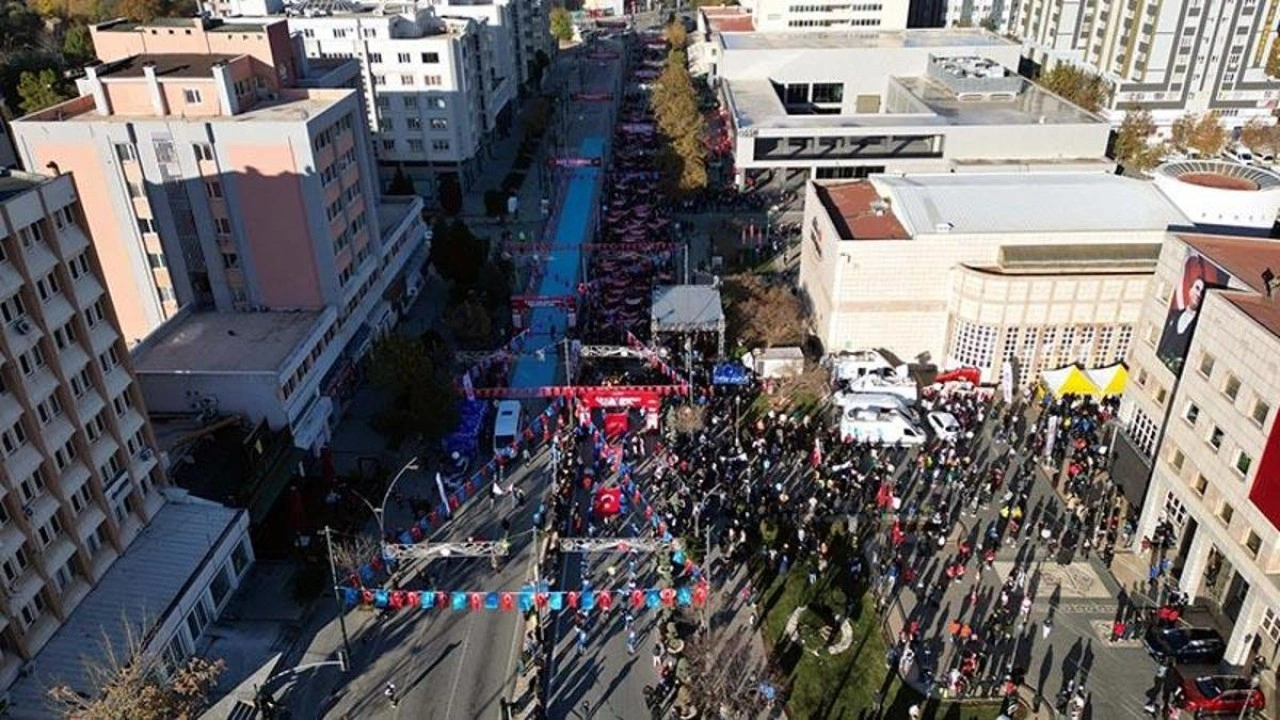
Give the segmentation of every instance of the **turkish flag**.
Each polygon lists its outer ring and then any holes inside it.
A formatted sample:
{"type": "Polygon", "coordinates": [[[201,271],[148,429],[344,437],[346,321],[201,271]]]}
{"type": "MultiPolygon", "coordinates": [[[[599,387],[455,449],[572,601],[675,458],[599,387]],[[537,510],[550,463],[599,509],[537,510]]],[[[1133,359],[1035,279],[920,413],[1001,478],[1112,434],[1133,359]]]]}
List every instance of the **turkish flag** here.
{"type": "Polygon", "coordinates": [[[602,518],[612,517],[618,514],[621,509],[621,489],[613,485],[613,487],[601,487],[595,492],[594,509],[596,515],[602,518]]]}
{"type": "Polygon", "coordinates": [[[629,427],[629,413],[626,411],[612,412],[605,414],[605,432],[608,437],[615,438],[620,436],[626,433],[629,427]]]}

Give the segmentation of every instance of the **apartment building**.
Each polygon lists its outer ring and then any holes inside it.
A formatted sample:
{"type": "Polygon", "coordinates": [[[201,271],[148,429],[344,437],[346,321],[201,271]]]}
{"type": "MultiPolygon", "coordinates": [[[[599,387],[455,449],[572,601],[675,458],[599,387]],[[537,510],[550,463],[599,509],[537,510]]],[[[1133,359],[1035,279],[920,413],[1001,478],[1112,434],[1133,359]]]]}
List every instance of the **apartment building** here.
{"type": "Polygon", "coordinates": [[[821,29],[840,30],[873,29],[892,30],[901,30],[907,27],[909,0],[748,0],[741,5],[752,14],[755,29],[764,32],[817,30],[821,29]]]}
{"type": "Polygon", "coordinates": [[[104,275],[91,240],[92,221],[83,211],[79,191],[70,176],[45,177],[8,170],[0,174],[0,348],[5,363],[0,372],[0,531],[0,687],[8,687],[24,664],[34,658],[164,503],[158,489],[165,481],[128,352],[118,330],[112,302],[104,289],[104,275]]]}
{"type": "Polygon", "coordinates": [[[1227,236],[1176,234],[1164,245],[1151,289],[1144,302],[1133,346],[1128,357],[1130,380],[1119,413],[1124,432],[1118,433],[1116,479],[1142,507],[1133,543],[1151,537],[1161,520],[1172,525],[1177,542],[1168,552],[1181,586],[1198,604],[1218,613],[1229,636],[1226,661],[1243,666],[1260,654],[1274,666],[1280,655],[1280,589],[1275,582],[1280,566],[1280,434],[1275,411],[1280,404],[1280,299],[1275,294],[1274,271],[1280,268],[1280,241],[1227,236]],[[1134,455],[1142,462],[1127,462],[1134,455]]]}
{"type": "MultiPolygon", "coordinates": [[[[274,429],[287,422],[302,448],[323,441],[331,417],[318,397],[321,380],[372,332],[383,332],[396,316],[388,289],[412,282],[425,259],[425,226],[417,218],[419,199],[382,203],[359,90],[298,87],[310,62],[326,77],[349,78],[342,66],[294,58],[286,21],[235,25],[196,18],[141,25],[113,22],[91,28],[102,65],[87,67],[82,96],[20,119],[12,126],[27,167],[53,167],[75,174],[126,341],[133,348],[163,327],[169,337],[205,313],[298,312],[329,318],[298,341],[309,343],[286,354],[291,373],[278,383],[254,385],[253,392],[273,399],[280,411],[270,415],[274,429]]],[[[185,411],[200,410],[214,392],[188,367],[185,411]]],[[[258,403],[240,403],[241,390],[222,397],[221,412],[243,412],[253,421],[263,417],[258,403]]],[[[224,332],[223,343],[234,343],[234,327],[224,332]]],[[[155,398],[154,409],[170,394],[168,390],[155,398]]],[[[170,367],[168,373],[182,377],[185,369],[170,367]]]]}
{"type": "Polygon", "coordinates": [[[1091,368],[1109,365],[1125,358],[1167,227],[1188,224],[1181,212],[1150,183],[1106,173],[1023,172],[1016,173],[880,175],[862,181],[812,181],[806,190],[799,283],[812,311],[815,333],[829,353],[883,347],[904,359],[980,368],[985,382],[999,382],[1007,365],[1021,387],[1037,382],[1041,372],[1077,362],[1091,368]]]}
{"type": "Polygon", "coordinates": [[[1275,78],[1280,55],[1277,39],[1277,0],[1194,0],[1121,2],[1110,0],[1026,0],[1017,4],[1009,25],[999,29],[1022,39],[1029,60],[1044,67],[1060,61],[1078,64],[1102,75],[1114,89],[1104,113],[1113,124],[1119,124],[1127,108],[1148,108],[1163,134],[1182,113],[1215,110],[1229,127],[1237,127],[1256,117],[1271,118],[1280,94],[1280,81],[1275,78]]]}
{"type": "Polygon", "coordinates": [[[424,5],[388,13],[385,6],[346,4],[326,14],[306,14],[306,5],[288,17],[289,28],[300,40],[304,54],[312,59],[353,58],[360,64],[367,123],[373,134],[375,154],[383,187],[402,169],[423,195],[435,197],[434,176],[443,173],[455,173],[464,185],[469,185],[485,155],[484,148],[510,121],[519,84],[509,6],[478,6],[474,17],[436,15],[453,8],[424,5]]]}
{"type": "Polygon", "coordinates": [[[712,32],[710,54],[704,58],[728,112],[734,140],[734,164],[738,186],[773,187],[801,190],[808,179],[857,178],[879,173],[979,172],[994,169],[1106,169],[1114,166],[1103,159],[1110,132],[1107,122],[1017,76],[1020,46],[981,29],[947,29],[862,32],[712,32]]]}

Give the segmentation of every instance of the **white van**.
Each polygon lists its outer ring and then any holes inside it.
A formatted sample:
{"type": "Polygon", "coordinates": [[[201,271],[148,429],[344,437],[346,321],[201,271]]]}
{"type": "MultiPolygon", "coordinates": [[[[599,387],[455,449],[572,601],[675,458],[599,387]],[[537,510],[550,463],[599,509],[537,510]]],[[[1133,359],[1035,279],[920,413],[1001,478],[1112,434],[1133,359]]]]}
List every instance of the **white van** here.
{"type": "Polygon", "coordinates": [[[1223,151],[1224,158],[1241,164],[1248,165],[1252,163],[1254,159],[1253,155],[1247,148],[1242,145],[1234,145],[1223,151]]]}
{"type": "Polygon", "coordinates": [[[843,412],[840,423],[841,439],[891,444],[910,445],[919,445],[925,443],[927,439],[925,432],[910,422],[901,413],[854,409],[843,412]]]}
{"type": "Polygon", "coordinates": [[[509,458],[514,456],[515,452],[511,446],[518,439],[523,428],[523,409],[521,403],[515,400],[504,400],[497,403],[497,412],[494,425],[493,438],[493,448],[495,453],[509,458]]]}
{"type": "Polygon", "coordinates": [[[918,422],[918,417],[910,402],[901,396],[890,393],[860,392],[843,392],[835,395],[832,401],[846,413],[853,410],[876,410],[886,412],[897,412],[913,422],[918,422]]]}

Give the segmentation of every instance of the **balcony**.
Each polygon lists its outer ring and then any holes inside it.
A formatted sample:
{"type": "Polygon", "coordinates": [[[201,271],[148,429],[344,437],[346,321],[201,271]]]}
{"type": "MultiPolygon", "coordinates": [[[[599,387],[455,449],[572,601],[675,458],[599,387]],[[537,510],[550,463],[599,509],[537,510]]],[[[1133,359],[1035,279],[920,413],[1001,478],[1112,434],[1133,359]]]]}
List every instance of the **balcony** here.
{"type": "Polygon", "coordinates": [[[43,461],[43,455],[29,442],[24,444],[8,457],[5,463],[10,477],[22,479],[29,477],[38,469],[43,461]]]}
{"type": "Polygon", "coordinates": [[[56,231],[56,240],[59,250],[64,258],[72,258],[89,246],[89,240],[76,223],[68,223],[56,231]]]}
{"type": "Polygon", "coordinates": [[[60,413],[51,418],[50,422],[44,427],[43,434],[47,446],[51,448],[60,448],[71,438],[74,432],[74,427],[64,413],[60,413]]]}
{"type": "Polygon", "coordinates": [[[28,525],[32,528],[38,528],[44,525],[56,513],[60,506],[58,499],[48,492],[42,492],[39,496],[23,507],[24,512],[27,516],[28,525]]]}
{"type": "Polygon", "coordinates": [[[42,278],[52,270],[59,262],[48,246],[41,242],[35,242],[25,249],[25,259],[28,276],[34,280],[42,278]]]}
{"type": "Polygon", "coordinates": [[[0,427],[10,427],[18,420],[23,411],[15,396],[11,393],[7,392],[0,392],[0,427]]]}
{"type": "Polygon", "coordinates": [[[76,461],[71,464],[60,474],[59,483],[59,488],[63,497],[69,498],[81,489],[91,478],[91,473],[83,463],[76,461]]]}
{"type": "Polygon", "coordinates": [[[8,597],[9,614],[14,616],[44,587],[44,581],[32,567],[28,566],[21,576],[7,587],[8,597]]]}
{"type": "Polygon", "coordinates": [[[82,543],[88,544],[88,539],[102,523],[106,517],[104,510],[96,503],[91,503],[75,520],[75,533],[82,543]]]}
{"type": "Polygon", "coordinates": [[[27,390],[28,396],[32,398],[41,397],[46,397],[55,391],[59,384],[57,379],[47,367],[41,367],[26,377],[24,381],[27,390]]]}
{"type": "Polygon", "coordinates": [[[106,404],[101,394],[95,389],[88,389],[79,397],[76,403],[77,413],[82,422],[87,422],[92,419],[105,408],[106,404]]]}
{"type": "Polygon", "coordinates": [[[23,280],[15,267],[10,263],[6,261],[0,261],[0,296],[7,297],[17,292],[24,284],[23,280]]]}
{"type": "Polygon", "coordinates": [[[130,408],[123,416],[119,418],[119,425],[122,436],[129,437],[143,428],[145,421],[144,417],[134,408],[130,408]]]}
{"type": "Polygon", "coordinates": [[[26,539],[25,535],[19,527],[14,522],[10,521],[0,527],[0,557],[6,557],[18,548],[22,546],[26,539]]]}
{"type": "Polygon", "coordinates": [[[73,557],[76,551],[76,547],[72,540],[64,533],[60,533],[45,549],[42,559],[45,568],[51,575],[73,557]]]}
{"type": "Polygon", "coordinates": [[[4,332],[12,356],[16,356],[27,351],[37,343],[42,334],[41,330],[31,317],[26,315],[4,325],[4,332]]]}
{"type": "Polygon", "coordinates": [[[118,338],[118,334],[107,321],[100,321],[89,331],[90,339],[89,344],[93,354],[96,356],[105,351],[114,344],[118,338]]]}
{"type": "Polygon", "coordinates": [[[89,356],[78,343],[70,343],[64,349],[59,352],[58,357],[59,363],[64,376],[69,378],[77,374],[89,361],[89,356]]]}
{"type": "Polygon", "coordinates": [[[78,305],[82,308],[88,308],[104,294],[101,283],[91,274],[87,273],[82,275],[73,282],[73,291],[78,305]]]}
{"type": "Polygon", "coordinates": [[[103,434],[90,446],[90,457],[94,467],[100,467],[107,462],[110,457],[120,448],[118,444],[109,434],[103,434]]]}
{"type": "Polygon", "coordinates": [[[46,327],[57,329],[61,327],[72,318],[75,312],[67,298],[61,293],[54,293],[43,305],[43,313],[46,327]]]}
{"type": "Polygon", "coordinates": [[[131,470],[135,478],[143,478],[148,476],[158,463],[155,451],[150,448],[145,448],[131,460],[131,470]]]}
{"type": "Polygon", "coordinates": [[[129,387],[131,380],[127,372],[122,368],[117,366],[110,372],[105,374],[105,389],[109,396],[114,398],[122,393],[129,387]]]}

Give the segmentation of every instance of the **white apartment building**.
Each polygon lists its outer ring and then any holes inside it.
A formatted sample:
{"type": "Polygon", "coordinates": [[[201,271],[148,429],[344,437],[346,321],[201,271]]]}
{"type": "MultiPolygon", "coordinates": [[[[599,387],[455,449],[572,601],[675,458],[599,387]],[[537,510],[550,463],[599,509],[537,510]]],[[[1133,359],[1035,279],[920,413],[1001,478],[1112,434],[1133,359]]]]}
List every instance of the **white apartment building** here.
{"type": "Polygon", "coordinates": [[[1228,126],[1241,126],[1253,117],[1271,117],[1280,96],[1280,80],[1276,80],[1278,2],[1272,0],[1178,0],[1173,2],[1102,0],[1022,0],[1006,31],[1023,40],[1028,58],[1045,68],[1059,61],[1078,64],[1102,75],[1114,88],[1105,114],[1114,125],[1122,121],[1124,109],[1137,107],[1149,109],[1163,133],[1183,113],[1216,110],[1228,126]]]}
{"type": "Polygon", "coordinates": [[[909,0],[748,0],[741,5],[752,14],[756,31],[770,32],[824,29],[837,30],[879,29],[884,30],[901,30],[906,28],[909,6],[909,0]]]}
{"type": "Polygon", "coordinates": [[[1145,297],[1128,361],[1130,381],[1118,413],[1124,428],[1117,443],[1117,478],[1130,498],[1144,498],[1133,545],[1152,535],[1162,518],[1173,526],[1177,543],[1166,555],[1174,561],[1175,575],[1195,604],[1220,614],[1228,641],[1226,662],[1247,666],[1253,656],[1262,655],[1274,669],[1280,654],[1280,537],[1280,428],[1276,418],[1280,394],[1280,299],[1263,278],[1264,271],[1280,269],[1280,241],[1238,237],[1177,234],[1164,245],[1151,289],[1145,297]],[[1141,462],[1121,463],[1127,455],[1136,455],[1141,462]],[[1197,296],[1192,286],[1205,288],[1197,296]]]}
{"type": "Polygon", "coordinates": [[[484,156],[484,149],[510,117],[519,86],[512,28],[502,25],[507,6],[478,6],[485,12],[472,17],[438,16],[454,9],[446,6],[409,6],[404,13],[383,13],[383,7],[350,3],[325,14],[307,14],[306,6],[292,10],[287,23],[308,58],[352,58],[360,62],[367,123],[373,134],[375,155],[383,188],[401,168],[424,196],[435,197],[434,176],[438,173],[457,173],[466,187],[484,156]]]}
{"type": "Polygon", "coordinates": [[[806,189],[799,283],[811,310],[815,333],[829,353],[883,347],[904,360],[980,368],[985,382],[998,382],[1006,365],[1012,364],[1019,386],[1036,382],[1042,371],[1073,363],[1100,368],[1126,356],[1167,227],[1188,224],[1185,218],[1151,183],[1107,173],[1022,172],[1018,173],[881,175],[858,181],[814,181],[806,189]]]}
{"type": "Polygon", "coordinates": [[[128,353],[120,333],[76,185],[70,175],[48,177],[3,170],[0,175],[0,354],[0,576],[5,590],[0,606],[0,688],[10,686],[23,666],[32,661],[160,508],[164,474],[128,353]]]}
{"type": "Polygon", "coordinates": [[[1016,75],[1020,46],[981,29],[948,29],[863,32],[712,32],[705,60],[711,80],[717,84],[729,115],[734,141],[734,165],[739,186],[801,188],[808,179],[865,177],[876,173],[965,172],[1018,169],[1107,169],[1114,166],[1103,159],[1110,131],[1106,122],[1016,75]]]}
{"type": "Polygon", "coordinates": [[[1016,3],[1012,0],[947,0],[941,26],[948,27],[983,27],[994,32],[1003,32],[1008,26],[1016,3]]]}

